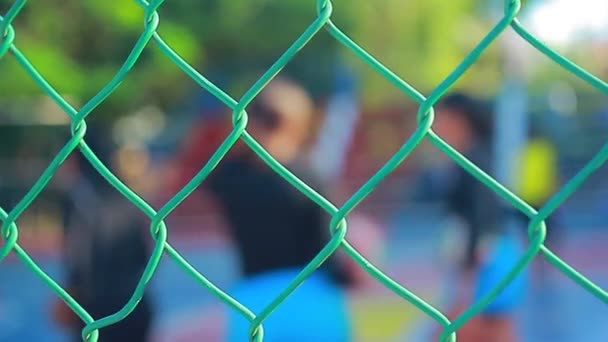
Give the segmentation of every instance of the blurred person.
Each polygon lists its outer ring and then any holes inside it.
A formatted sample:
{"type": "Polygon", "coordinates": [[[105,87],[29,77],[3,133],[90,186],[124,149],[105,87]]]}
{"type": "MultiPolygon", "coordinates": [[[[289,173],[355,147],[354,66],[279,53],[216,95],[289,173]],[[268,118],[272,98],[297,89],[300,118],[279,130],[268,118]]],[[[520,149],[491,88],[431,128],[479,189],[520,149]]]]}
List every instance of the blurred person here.
{"type": "MultiPolygon", "coordinates": [[[[357,83],[353,71],[338,59],[334,69],[334,82],[332,92],[328,94],[323,115],[313,118],[313,110],[308,114],[306,138],[297,154],[298,170],[314,176],[315,180],[332,196],[331,200],[342,201],[352,193],[352,188],[345,179],[350,176],[346,171],[352,168],[347,157],[354,152],[353,147],[361,115],[356,90],[357,83]]],[[[192,178],[218,148],[232,129],[231,121],[227,119],[223,104],[210,95],[204,98],[200,116],[193,120],[175,159],[163,165],[162,177],[165,196],[175,194],[192,178]]],[[[377,220],[356,210],[348,215],[350,231],[348,238],[352,245],[374,261],[379,261],[382,257],[384,234],[383,225],[377,220]]],[[[190,196],[173,211],[178,215],[205,215],[206,219],[216,220],[218,224],[210,224],[203,228],[208,232],[216,226],[222,226],[223,219],[218,214],[212,199],[207,196],[190,196]]],[[[345,258],[344,263],[350,275],[354,277],[352,285],[358,288],[369,288],[373,279],[354,262],[349,258],[345,258]]],[[[289,102],[280,103],[283,111],[291,110],[289,102]]],[[[291,139],[287,134],[280,139],[291,139]]],[[[277,142],[274,146],[279,146],[282,142],[277,142]]],[[[276,151],[278,147],[270,147],[276,151]]],[[[283,145],[290,146],[291,142],[283,145]]],[[[276,105],[281,102],[275,100],[276,105]]]]}
{"type": "MultiPolygon", "coordinates": [[[[449,316],[452,320],[460,312],[476,302],[496,285],[507,273],[523,253],[522,243],[519,236],[521,230],[509,224],[514,214],[501,205],[496,194],[455,163],[446,160],[438,174],[439,186],[435,186],[443,198],[452,221],[467,232],[463,241],[464,251],[457,260],[457,286],[449,316]]],[[[464,93],[454,93],[445,97],[437,107],[433,127],[434,131],[484,171],[490,169],[491,153],[491,122],[488,113],[481,102],[464,93]]],[[[459,341],[516,341],[513,319],[513,313],[523,295],[525,279],[524,275],[518,277],[506,288],[475,318],[457,332],[459,341]]]]}
{"type": "MultiPolygon", "coordinates": [[[[102,178],[79,151],[75,151],[63,165],[64,183],[67,187],[66,197],[62,204],[64,220],[64,240],[63,247],[67,281],[64,285],[68,291],[95,320],[113,314],[122,308],[130,298],[146,266],[150,252],[147,242],[148,226],[143,219],[135,215],[135,207],[124,207],[124,198],[102,178]]],[[[133,312],[123,320],[99,330],[99,341],[149,341],[153,312],[149,295],[145,294],[133,312]]],[[[82,341],[81,332],[85,324],[59,298],[53,307],[56,322],[70,330],[72,341],[82,341]]],[[[86,139],[87,143],[98,157],[106,163],[112,157],[113,149],[104,141],[106,137],[95,127],[90,126],[86,139]]],[[[112,163],[108,166],[112,169],[112,163]]]]}
{"type": "MultiPolygon", "coordinates": [[[[203,184],[216,200],[228,223],[230,234],[237,248],[242,269],[242,279],[228,292],[250,309],[257,314],[275,298],[318,253],[330,239],[329,228],[330,217],[324,210],[297,190],[273,171],[245,145],[237,145],[233,150],[217,167],[203,184]]],[[[352,341],[345,287],[353,281],[339,258],[332,256],[283,302],[264,322],[264,341],[352,341]]],[[[286,79],[274,79],[247,108],[249,116],[248,130],[267,151],[318,192],[320,184],[306,167],[304,145],[308,140],[314,106],[312,99],[300,86],[286,79]]],[[[228,315],[227,341],[248,341],[249,321],[231,309],[228,315]]]]}
{"type": "MultiPolygon", "coordinates": [[[[520,197],[534,208],[539,210],[557,190],[559,182],[559,176],[557,168],[557,152],[553,143],[545,136],[540,131],[538,127],[532,125],[529,131],[529,138],[519,156],[517,175],[515,178],[518,182],[516,186],[517,193],[520,197]]],[[[550,247],[559,240],[559,210],[545,219],[547,227],[547,235],[546,244],[550,247]]],[[[522,213],[521,218],[526,226],[530,220],[522,213]]]]}
{"type": "MultiPolygon", "coordinates": [[[[528,140],[519,154],[518,167],[515,179],[518,181],[516,185],[516,194],[538,211],[551,197],[558,189],[560,182],[560,177],[558,171],[558,158],[556,148],[551,140],[540,131],[538,126],[531,124],[528,134],[528,140]]],[[[562,216],[562,210],[560,206],[544,220],[547,231],[544,245],[559,254],[561,236],[563,229],[562,216]]],[[[547,278],[547,273],[554,268],[543,258],[537,258],[535,262],[535,270],[533,274],[543,289],[550,289],[553,283],[547,278]]],[[[531,218],[518,211],[518,217],[520,224],[527,228],[531,218]]]]}

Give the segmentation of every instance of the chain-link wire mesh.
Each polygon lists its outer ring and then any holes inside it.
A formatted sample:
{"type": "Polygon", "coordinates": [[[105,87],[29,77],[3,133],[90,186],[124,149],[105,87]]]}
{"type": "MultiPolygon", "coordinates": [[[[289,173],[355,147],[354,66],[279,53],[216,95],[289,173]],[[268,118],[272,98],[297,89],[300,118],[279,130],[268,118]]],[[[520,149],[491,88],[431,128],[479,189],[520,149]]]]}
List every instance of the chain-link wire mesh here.
{"type": "Polygon", "coordinates": [[[443,327],[440,341],[456,341],[456,331],[486,307],[539,253],[559,270],[603,302],[608,303],[608,293],[565,262],[543,245],[547,229],[544,220],[551,214],[596,170],[608,159],[608,144],[541,208],[537,211],[463,156],[432,130],[434,115],[433,107],[461,76],[498,37],[501,33],[510,27],[527,42],[550,59],[604,94],[608,94],[608,84],[583,69],[544,44],[522,26],[517,18],[521,5],[521,0],[505,0],[504,15],[457,67],[426,97],[354,42],[331,21],[333,7],[330,0],[316,0],[317,17],[299,37],[249,89],[238,101],[234,99],[207,79],[178,55],[158,34],[159,18],[157,10],[163,1],[135,1],[145,10],[144,29],[124,63],[109,83],[79,109],[73,107],[48,83],[16,45],[16,33],[11,24],[26,4],[27,0],[16,0],[0,20],[0,60],[9,53],[49,97],[70,117],[72,138],[62,148],[32,187],[9,213],[0,207],[3,245],[0,251],[0,261],[13,251],[23,263],[58,295],[80,318],[86,325],[81,333],[84,341],[98,340],[98,330],[123,320],[135,309],[156,269],[164,252],[186,272],[231,308],[238,311],[250,321],[250,336],[253,341],[263,341],[263,321],[333,253],[340,248],[368,273],[393,292],[429,316],[443,327]],[[347,230],[347,215],[424,140],[426,139],[478,180],[529,218],[529,244],[527,249],[510,271],[492,290],[451,321],[437,309],[382,272],[351,246],[345,237],[347,230]],[[324,27],[334,38],[406,95],[419,104],[417,129],[392,157],[341,206],[337,207],[293,174],[271,156],[247,131],[247,106],[305,45],[324,27]],[[215,285],[199,272],[167,242],[167,228],[163,220],[191,193],[199,186],[240,138],[280,176],[331,215],[330,229],[332,238],[318,254],[276,298],[257,315],[215,285]],[[153,43],[175,64],[201,87],[211,93],[232,110],[233,129],[204,166],[183,188],[158,210],[147,203],[112,173],[98,158],[86,143],[86,117],[114,91],[137,62],[145,47],[153,43]],[[109,316],[94,318],[64,289],[40,268],[19,244],[17,220],[24,211],[38,196],[63,162],[77,148],[97,171],[119,192],[150,218],[150,232],[155,244],[147,265],[130,299],[120,310],[109,316]]]}

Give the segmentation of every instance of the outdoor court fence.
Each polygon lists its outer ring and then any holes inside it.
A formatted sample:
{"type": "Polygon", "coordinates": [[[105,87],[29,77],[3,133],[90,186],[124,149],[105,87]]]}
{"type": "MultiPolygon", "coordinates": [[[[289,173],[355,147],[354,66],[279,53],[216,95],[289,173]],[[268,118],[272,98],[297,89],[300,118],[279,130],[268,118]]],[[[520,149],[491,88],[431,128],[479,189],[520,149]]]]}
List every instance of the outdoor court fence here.
{"type": "MultiPolygon", "coordinates": [[[[18,48],[17,34],[11,23],[25,6],[27,0],[16,0],[0,20],[0,58],[14,58],[39,86],[70,118],[72,136],[18,204],[8,212],[0,208],[3,244],[0,250],[0,261],[12,252],[74,311],[86,325],[81,333],[84,341],[98,340],[98,330],[125,319],[137,306],[164,253],[207,289],[233,309],[238,311],[250,321],[250,336],[253,341],[263,341],[263,321],[339,247],[368,273],[393,292],[429,316],[443,327],[440,341],[456,341],[456,331],[481,311],[537,256],[541,255],[562,272],[603,302],[608,303],[608,293],[557,256],[543,244],[547,229],[544,220],[560,206],[608,157],[608,144],[552,197],[544,206],[537,211],[463,156],[432,130],[434,115],[433,107],[463,74],[496,39],[505,30],[510,29],[551,60],[603,93],[608,95],[608,84],[567,59],[540,41],[520,24],[517,18],[521,8],[521,0],[505,0],[504,15],[451,73],[426,96],[421,93],[386,67],[352,40],[331,21],[333,6],[330,0],[316,0],[317,16],[303,33],[249,89],[239,100],[234,99],[207,79],[178,55],[156,31],[161,21],[157,10],[163,1],[136,1],[144,10],[143,31],[124,63],[112,79],[80,108],[74,108],[52,87],[18,48]],[[491,291],[451,321],[436,308],[382,272],[350,245],[346,238],[348,214],[390,173],[404,161],[425,138],[495,193],[529,218],[527,249],[513,268],[491,291]],[[338,207],[322,196],[279,163],[247,132],[247,106],[304,46],[323,29],[401,91],[419,104],[416,130],[390,159],[349,198],[342,206],[338,207]],[[280,176],[330,214],[332,218],[330,225],[331,239],[321,251],[265,309],[256,314],[224,292],[197,270],[167,242],[168,230],[163,220],[192,192],[199,186],[240,138],[245,143],[280,176]],[[162,207],[155,209],[117,178],[98,158],[86,143],[86,119],[123,81],[146,47],[151,44],[155,45],[187,75],[231,109],[233,128],[218,149],[194,177],[162,207]],[[144,272],[130,299],[120,310],[106,317],[93,317],[64,289],[52,278],[46,274],[19,244],[17,221],[26,208],[33,202],[69,155],[78,149],[111,185],[150,218],[150,232],[155,244],[144,272]]],[[[0,76],[0,82],[12,82],[4,78],[0,76]]]]}

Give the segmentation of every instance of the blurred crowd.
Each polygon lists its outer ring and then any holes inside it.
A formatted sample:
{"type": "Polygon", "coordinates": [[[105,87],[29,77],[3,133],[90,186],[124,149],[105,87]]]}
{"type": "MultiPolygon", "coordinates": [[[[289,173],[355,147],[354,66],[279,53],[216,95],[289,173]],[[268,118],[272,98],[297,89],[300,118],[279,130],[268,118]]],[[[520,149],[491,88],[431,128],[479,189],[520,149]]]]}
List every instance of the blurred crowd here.
{"type": "MultiPolygon", "coordinates": [[[[214,224],[202,224],[193,219],[189,224],[169,223],[170,232],[193,231],[226,236],[237,249],[241,279],[227,292],[258,315],[327,246],[332,236],[331,215],[326,205],[315,202],[278,175],[276,167],[261,159],[242,139],[236,143],[205,180],[170,217],[215,217],[214,224]]],[[[404,119],[410,110],[395,107],[377,115],[377,130],[360,131],[367,123],[349,92],[336,94],[319,107],[303,87],[285,77],[271,82],[247,108],[249,119],[247,132],[285,168],[332,202],[340,204],[368,177],[400,146],[399,137],[414,129],[414,123],[404,119]]],[[[508,272],[523,252],[527,218],[499,199],[493,192],[438,150],[426,145],[384,182],[389,184],[375,198],[387,196],[394,202],[439,201],[447,214],[444,226],[450,270],[455,273],[455,291],[449,304],[451,319],[482,297],[508,272]]],[[[55,180],[63,190],[59,203],[63,241],[61,251],[67,272],[63,285],[95,317],[103,317],[118,311],[130,298],[149,259],[153,242],[149,234],[149,219],[129,205],[90,164],[82,154],[74,153],[64,164],[55,180]]],[[[229,109],[206,114],[190,124],[176,154],[151,160],[150,152],[141,146],[121,146],[111,143],[109,128],[91,124],[85,140],[94,152],[123,181],[158,209],[198,173],[232,129],[229,109]]],[[[265,341],[352,341],[347,299],[349,291],[380,286],[341,250],[333,254],[264,322],[265,341]]],[[[493,126],[492,103],[464,93],[449,93],[437,106],[433,131],[483,170],[491,170],[493,126]]],[[[555,145],[533,125],[525,149],[521,151],[515,192],[534,207],[540,207],[560,185],[555,145]]],[[[458,340],[469,341],[515,341],[512,316],[530,279],[524,274],[516,278],[478,317],[464,327],[458,340]]],[[[387,234],[377,212],[362,210],[348,216],[348,240],[360,253],[377,262],[381,259],[387,234]]],[[[155,312],[147,293],[126,320],[101,330],[101,341],[149,341],[155,312]]],[[[72,332],[74,340],[80,340],[83,323],[60,300],[52,306],[55,321],[72,332]]],[[[227,315],[226,341],[245,341],[249,335],[250,322],[234,310],[227,315]]],[[[559,233],[559,223],[551,222],[550,241],[559,233]]]]}

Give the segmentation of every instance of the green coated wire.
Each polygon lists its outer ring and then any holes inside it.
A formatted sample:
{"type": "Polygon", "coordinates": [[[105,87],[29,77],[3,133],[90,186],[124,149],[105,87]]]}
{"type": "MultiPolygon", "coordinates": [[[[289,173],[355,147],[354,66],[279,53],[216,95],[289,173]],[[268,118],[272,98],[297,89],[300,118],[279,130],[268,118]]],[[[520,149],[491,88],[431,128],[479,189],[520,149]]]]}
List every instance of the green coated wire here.
{"type": "Polygon", "coordinates": [[[9,53],[35,82],[70,118],[72,136],[17,205],[8,212],[0,207],[3,246],[0,250],[0,263],[12,250],[25,265],[63,300],[85,324],[82,333],[83,341],[98,341],[98,330],[123,320],[136,308],[164,253],[204,287],[232,309],[237,311],[250,321],[250,340],[263,341],[263,323],[277,307],[337,250],[341,249],[363,269],[383,285],[433,319],[444,328],[439,341],[456,341],[457,330],[479,313],[538,255],[542,255],[559,270],[603,302],[608,303],[608,293],[576,270],[543,245],[547,231],[544,220],[580,187],[582,183],[608,159],[608,144],[537,212],[528,204],[482,170],[447,143],[432,130],[434,115],[433,107],[452,86],[477,60],[490,45],[509,27],[540,52],[562,67],[604,94],[608,94],[608,84],[556,52],[536,38],[520,24],[516,17],[521,8],[521,0],[505,0],[504,16],[446,78],[426,97],[358,45],[331,21],[333,6],[330,0],[316,0],[317,16],[301,35],[237,101],[202,75],[170,47],[157,32],[161,20],[157,12],[163,1],[136,1],[144,10],[143,31],[123,64],[111,80],[79,109],[75,108],[54,89],[15,45],[16,33],[11,24],[26,4],[27,0],[16,0],[0,21],[0,59],[9,53]],[[348,214],[374,191],[378,184],[399,166],[425,138],[479,181],[530,218],[529,227],[529,247],[503,279],[483,297],[451,321],[435,307],[392,279],[361,255],[346,239],[348,214]],[[387,162],[338,208],[272,157],[247,131],[247,107],[264,88],[291,60],[323,28],[341,44],[407,96],[419,104],[417,129],[387,162]],[[168,229],[163,220],[201,184],[239,139],[246,143],[273,171],[332,216],[329,228],[332,238],[313,260],[259,313],[254,313],[217,286],[197,270],[175,249],[167,242],[168,229]],[[232,110],[233,129],[207,162],[188,183],[160,208],[156,210],[112,173],[98,158],[86,143],[86,118],[119,87],[150,42],[202,88],[209,92],[232,110]],[[99,174],[123,196],[150,219],[150,232],[155,248],[131,297],[120,310],[106,317],[94,318],[64,289],[38,266],[18,243],[18,218],[37,197],[71,153],[82,153],[99,174]]]}

